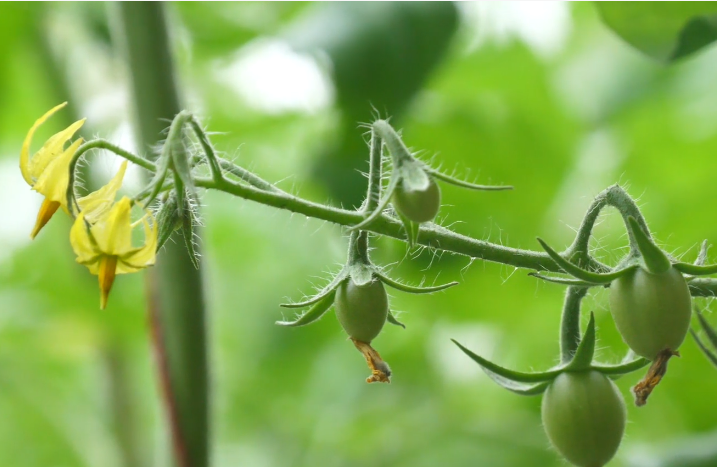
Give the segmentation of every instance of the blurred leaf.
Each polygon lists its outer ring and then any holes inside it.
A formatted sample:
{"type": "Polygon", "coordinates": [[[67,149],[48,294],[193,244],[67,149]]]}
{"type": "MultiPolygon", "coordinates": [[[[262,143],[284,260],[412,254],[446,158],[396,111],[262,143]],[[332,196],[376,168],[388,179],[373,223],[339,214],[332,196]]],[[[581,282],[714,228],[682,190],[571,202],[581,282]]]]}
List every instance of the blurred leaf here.
{"type": "Polygon", "coordinates": [[[327,184],[332,194],[341,202],[355,206],[360,204],[364,190],[364,180],[356,171],[365,169],[368,151],[357,127],[360,122],[370,122],[375,115],[374,107],[383,116],[399,117],[446,52],[457,25],[457,10],[450,2],[370,2],[366,3],[340,2],[328,2],[316,5],[287,30],[286,36],[292,46],[299,51],[326,54],[330,60],[336,90],[337,102],[343,112],[340,138],[337,145],[328,149],[316,163],[316,175],[327,184]]]}
{"type": "Polygon", "coordinates": [[[605,24],[631,45],[649,56],[664,62],[671,62],[689,55],[709,45],[717,39],[717,2],[596,2],[596,6],[605,24]]]}

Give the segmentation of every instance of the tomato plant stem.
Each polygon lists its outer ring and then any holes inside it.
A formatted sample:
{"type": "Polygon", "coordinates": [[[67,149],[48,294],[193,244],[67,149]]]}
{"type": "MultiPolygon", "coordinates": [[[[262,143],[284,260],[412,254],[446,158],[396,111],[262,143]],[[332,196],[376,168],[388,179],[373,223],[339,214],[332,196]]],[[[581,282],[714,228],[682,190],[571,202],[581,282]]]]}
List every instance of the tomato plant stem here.
{"type": "MultiPolygon", "coordinates": [[[[150,319],[159,372],[171,431],[176,465],[183,467],[205,467],[209,465],[209,395],[204,296],[200,271],[194,267],[180,238],[167,242],[155,266],[147,275],[150,319]]],[[[167,124],[180,112],[179,98],[176,86],[164,12],[165,5],[160,3],[120,3],[116,5],[121,23],[120,31],[129,67],[135,114],[135,128],[138,147],[145,149],[155,146],[167,124]]],[[[149,161],[132,161],[152,171],[149,161]]]]}

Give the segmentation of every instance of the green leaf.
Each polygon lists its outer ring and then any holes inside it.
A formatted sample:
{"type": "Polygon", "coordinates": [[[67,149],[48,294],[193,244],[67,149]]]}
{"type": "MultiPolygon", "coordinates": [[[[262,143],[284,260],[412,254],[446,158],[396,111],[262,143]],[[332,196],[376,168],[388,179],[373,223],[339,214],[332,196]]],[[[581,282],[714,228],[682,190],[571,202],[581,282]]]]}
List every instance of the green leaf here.
{"type": "Polygon", "coordinates": [[[591,312],[589,322],[585,332],[572,359],[568,364],[565,369],[569,371],[582,371],[591,367],[595,349],[595,339],[596,341],[595,328],[594,313],[591,312]]]}
{"type": "Polygon", "coordinates": [[[390,310],[388,314],[387,321],[392,324],[399,326],[405,329],[406,327],[405,325],[396,319],[396,318],[390,310]]]}
{"type": "Polygon", "coordinates": [[[414,294],[427,294],[437,292],[459,284],[459,283],[455,281],[437,286],[422,287],[406,285],[396,281],[383,274],[379,273],[377,275],[382,282],[391,287],[397,290],[414,294]]]}
{"type": "Polygon", "coordinates": [[[717,38],[717,2],[596,2],[596,6],[604,23],[631,45],[651,57],[664,62],[668,63],[689,55],[713,43],[717,38]]]}
{"type": "Polygon", "coordinates": [[[400,118],[449,50],[452,39],[459,23],[456,5],[450,2],[318,2],[307,9],[304,15],[287,29],[286,41],[299,51],[313,53],[319,52],[330,60],[338,107],[342,111],[336,145],[327,145],[313,167],[315,176],[327,185],[333,198],[347,206],[359,206],[365,190],[365,181],[357,172],[366,168],[366,146],[356,128],[357,122],[369,122],[375,119],[375,109],[379,109],[382,114],[400,118]]]}
{"type": "Polygon", "coordinates": [[[277,321],[276,324],[283,326],[296,327],[310,324],[319,319],[328,311],[334,302],[336,291],[332,290],[328,294],[324,296],[308,310],[296,319],[293,321],[277,321]]]}
{"type": "Polygon", "coordinates": [[[638,266],[630,266],[611,273],[596,273],[584,270],[578,266],[571,263],[565,259],[559,254],[545,243],[542,239],[538,238],[537,240],[552,259],[567,273],[572,275],[577,278],[590,283],[601,284],[606,284],[620,277],[626,273],[636,268],[638,266]]]}
{"type": "Polygon", "coordinates": [[[328,285],[323,288],[320,292],[307,300],[301,302],[280,304],[280,306],[286,308],[302,308],[316,303],[334,291],[343,280],[347,277],[348,273],[347,269],[342,269],[332,280],[328,285]]]}
{"type": "Polygon", "coordinates": [[[452,339],[452,342],[458,346],[463,352],[481,366],[488,376],[502,386],[512,390],[514,390],[506,386],[521,383],[533,383],[550,382],[563,371],[561,370],[550,370],[545,372],[533,373],[517,372],[500,366],[485,359],[474,353],[456,341],[452,339]]]}
{"type": "Polygon", "coordinates": [[[667,272],[671,266],[671,262],[667,256],[655,243],[634,217],[628,215],[627,223],[628,227],[632,233],[642,257],[645,266],[648,271],[655,274],[659,274],[667,272]]]}

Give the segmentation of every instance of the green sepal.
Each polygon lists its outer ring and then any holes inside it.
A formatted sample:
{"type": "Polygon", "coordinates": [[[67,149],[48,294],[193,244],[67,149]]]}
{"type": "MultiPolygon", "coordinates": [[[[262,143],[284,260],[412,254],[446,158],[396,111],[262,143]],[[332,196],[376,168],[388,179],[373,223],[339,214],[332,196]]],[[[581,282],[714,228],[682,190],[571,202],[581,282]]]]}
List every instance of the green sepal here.
{"type": "Polygon", "coordinates": [[[641,255],[646,270],[650,273],[657,274],[665,273],[671,266],[671,262],[665,253],[659,248],[645,231],[634,217],[628,215],[627,222],[628,226],[632,233],[641,255]]]}
{"type": "Polygon", "coordinates": [[[409,248],[413,248],[417,242],[420,229],[420,224],[414,222],[409,219],[399,212],[395,211],[396,214],[401,221],[403,225],[406,232],[407,240],[409,248]]]}
{"type": "Polygon", "coordinates": [[[538,241],[550,257],[567,273],[577,278],[587,282],[599,284],[607,284],[629,272],[636,268],[638,266],[629,266],[614,272],[606,273],[598,273],[587,271],[571,263],[565,259],[559,254],[545,243],[542,239],[538,238],[538,241]]]}
{"type": "Polygon", "coordinates": [[[398,171],[400,180],[403,188],[407,191],[422,191],[427,189],[430,184],[430,179],[428,174],[424,169],[424,165],[416,160],[405,160],[394,169],[398,171]]]}
{"type": "Polygon", "coordinates": [[[301,302],[280,304],[281,307],[288,308],[301,308],[315,304],[331,293],[335,292],[339,285],[348,275],[348,271],[345,267],[333,278],[331,282],[315,295],[307,300],[301,302]]]}
{"type": "Polygon", "coordinates": [[[459,284],[456,281],[436,286],[422,287],[412,286],[400,283],[381,273],[376,273],[379,279],[387,285],[397,290],[414,294],[425,294],[437,292],[459,284]]]}
{"type": "Polygon", "coordinates": [[[717,354],[714,353],[709,349],[706,346],[698,336],[696,332],[692,329],[690,329],[690,332],[695,341],[700,349],[710,361],[713,365],[717,367],[717,354]]]}
{"type": "Polygon", "coordinates": [[[695,305],[695,312],[702,327],[706,335],[713,347],[717,348],[717,332],[709,323],[698,308],[695,305]]]}
{"type": "Polygon", "coordinates": [[[572,286],[590,287],[597,286],[604,286],[605,284],[590,282],[577,279],[572,279],[550,276],[544,275],[537,272],[531,272],[527,275],[538,278],[545,281],[558,284],[572,286]]]}
{"type": "Polygon", "coordinates": [[[183,188],[176,191],[178,207],[181,209],[181,229],[186,249],[193,265],[195,269],[199,269],[199,254],[196,249],[196,245],[194,241],[194,226],[199,224],[198,217],[198,203],[195,198],[195,194],[188,192],[183,188]]]}
{"type": "Polygon", "coordinates": [[[357,224],[347,228],[348,232],[359,230],[373,221],[380,216],[388,205],[397,186],[400,180],[399,172],[394,168],[388,185],[376,208],[363,220],[357,224]]]}
{"type": "Polygon", "coordinates": [[[475,190],[490,191],[497,191],[512,190],[513,186],[502,185],[496,186],[475,184],[458,179],[443,173],[436,169],[426,166],[423,168],[435,178],[447,183],[464,188],[475,190]]]}
{"type": "Polygon", "coordinates": [[[612,378],[612,379],[616,379],[623,375],[639,370],[650,364],[652,361],[641,357],[634,360],[613,365],[601,364],[592,364],[590,369],[592,369],[612,378]]]}
{"type": "Polygon", "coordinates": [[[588,369],[591,367],[594,355],[596,335],[595,332],[595,326],[594,313],[591,312],[588,324],[585,333],[580,341],[571,361],[565,366],[565,371],[583,371],[588,369]]]}
{"type": "Polygon", "coordinates": [[[500,366],[485,359],[474,353],[453,339],[451,339],[453,343],[457,345],[463,352],[480,365],[489,377],[502,386],[513,390],[505,385],[511,383],[515,384],[522,383],[535,383],[550,382],[563,371],[561,369],[551,370],[545,372],[535,373],[529,373],[513,371],[500,366]]]}
{"type": "Polygon", "coordinates": [[[396,325],[402,327],[404,330],[406,327],[404,324],[397,320],[397,318],[393,315],[391,311],[388,312],[387,321],[391,324],[396,325]]]}
{"type": "Polygon", "coordinates": [[[704,266],[696,265],[688,263],[679,262],[672,265],[672,266],[679,271],[685,274],[689,274],[695,276],[709,275],[717,273],[717,264],[713,265],[704,266]]]}
{"type": "Polygon", "coordinates": [[[348,274],[350,278],[356,286],[363,286],[373,281],[374,277],[377,272],[374,266],[364,264],[359,262],[359,263],[350,264],[348,267],[348,274]]]}
{"type": "Polygon", "coordinates": [[[195,191],[194,182],[189,161],[189,156],[186,150],[184,142],[184,137],[180,132],[174,141],[166,141],[165,144],[170,144],[170,150],[172,163],[172,167],[185,186],[189,193],[194,193],[195,191]]]}
{"type": "Polygon", "coordinates": [[[163,202],[155,217],[158,227],[158,231],[157,250],[160,250],[175,230],[181,227],[182,221],[176,196],[172,191],[163,202]]]}
{"type": "Polygon", "coordinates": [[[293,327],[308,325],[321,318],[330,308],[334,302],[336,292],[334,288],[331,292],[324,296],[303,314],[293,321],[276,321],[277,325],[293,327]]]}

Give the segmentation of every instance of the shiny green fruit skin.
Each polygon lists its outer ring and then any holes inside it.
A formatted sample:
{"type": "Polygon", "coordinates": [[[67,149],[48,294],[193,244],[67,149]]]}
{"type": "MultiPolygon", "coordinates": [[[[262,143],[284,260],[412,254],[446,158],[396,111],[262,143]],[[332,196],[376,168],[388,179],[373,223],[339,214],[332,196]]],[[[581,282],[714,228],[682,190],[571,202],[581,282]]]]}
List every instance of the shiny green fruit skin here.
{"type": "Polygon", "coordinates": [[[349,279],[340,284],[336,291],[335,304],[336,315],[341,325],[350,337],[362,342],[369,343],[380,333],[386,321],[389,311],[387,294],[382,281],[376,280],[361,286],[356,285],[353,280],[349,279]]]}
{"type": "Polygon", "coordinates": [[[548,388],[544,395],[542,403],[542,419],[545,431],[550,441],[560,454],[573,464],[580,467],[602,467],[615,455],[622,439],[626,422],[626,409],[624,401],[615,384],[607,377],[595,370],[575,373],[561,373],[548,388]]]}
{"type": "Polygon", "coordinates": [[[638,355],[654,360],[658,353],[667,348],[676,351],[684,340],[688,331],[691,315],[691,297],[686,281],[680,272],[671,267],[667,272],[660,274],[652,274],[640,268],[613,281],[610,286],[609,300],[611,312],[617,328],[626,344],[638,355]]]}
{"type": "Polygon", "coordinates": [[[433,179],[429,176],[429,186],[424,190],[406,190],[400,183],[393,194],[392,202],[395,210],[411,221],[418,223],[428,222],[433,220],[436,216],[440,208],[440,189],[433,179]]]}

